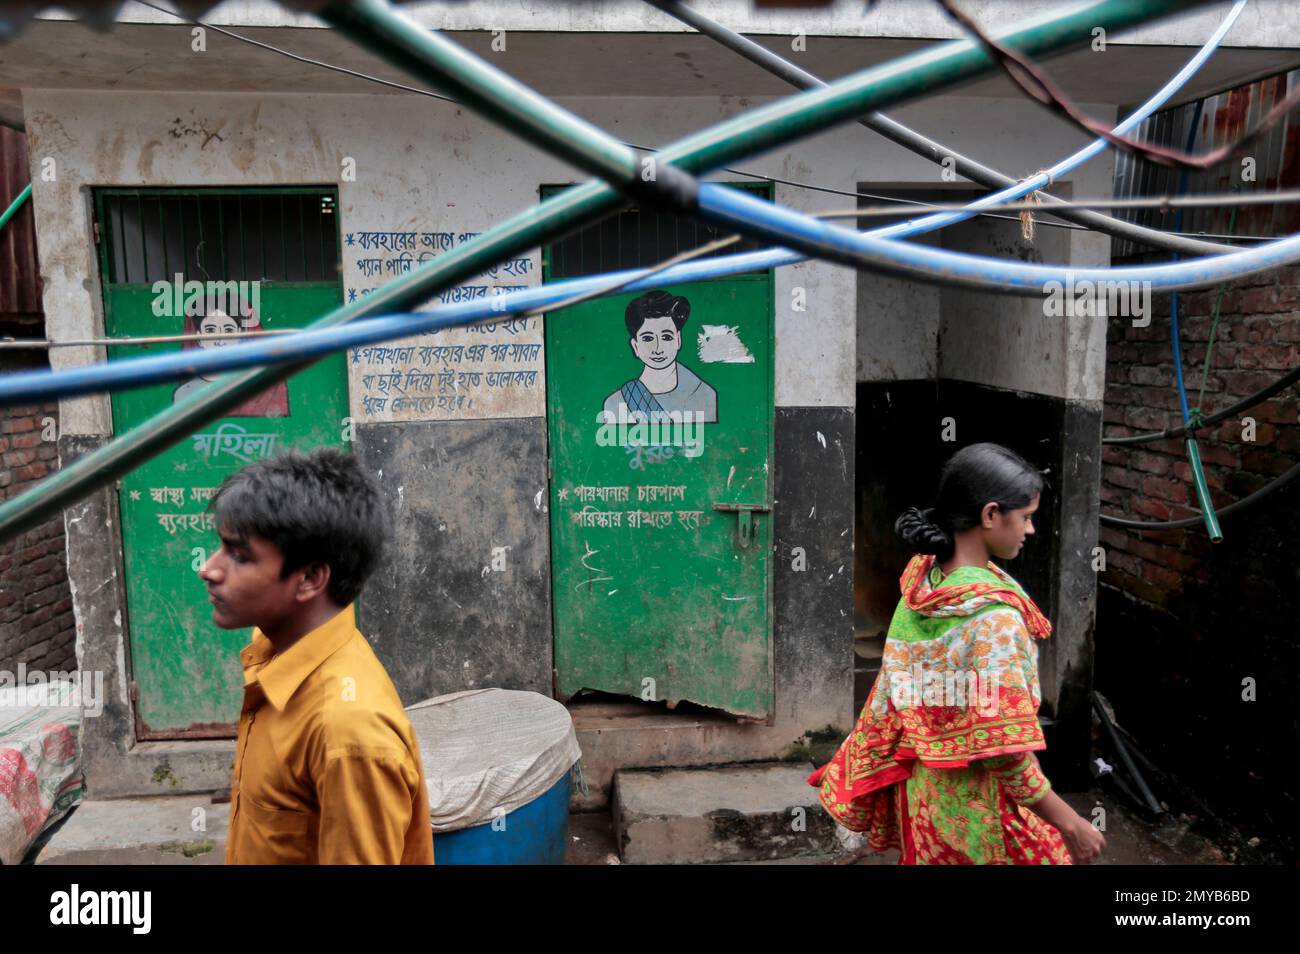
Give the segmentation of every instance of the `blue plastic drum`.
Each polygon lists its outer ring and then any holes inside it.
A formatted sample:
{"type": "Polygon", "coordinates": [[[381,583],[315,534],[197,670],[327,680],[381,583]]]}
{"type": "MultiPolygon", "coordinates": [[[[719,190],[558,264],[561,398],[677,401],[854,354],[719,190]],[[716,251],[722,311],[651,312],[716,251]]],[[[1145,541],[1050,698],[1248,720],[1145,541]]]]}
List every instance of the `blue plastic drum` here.
{"type": "Polygon", "coordinates": [[[439,697],[408,707],[407,712],[420,744],[429,796],[435,864],[468,865],[563,865],[567,848],[571,772],[581,754],[569,713],[563,705],[539,693],[494,689],[468,691],[439,697]]]}
{"type": "Polygon", "coordinates": [[[572,774],[567,773],[545,793],[527,804],[488,823],[452,832],[437,833],[434,837],[435,865],[556,865],[564,863],[567,846],[568,816],[572,774]]]}

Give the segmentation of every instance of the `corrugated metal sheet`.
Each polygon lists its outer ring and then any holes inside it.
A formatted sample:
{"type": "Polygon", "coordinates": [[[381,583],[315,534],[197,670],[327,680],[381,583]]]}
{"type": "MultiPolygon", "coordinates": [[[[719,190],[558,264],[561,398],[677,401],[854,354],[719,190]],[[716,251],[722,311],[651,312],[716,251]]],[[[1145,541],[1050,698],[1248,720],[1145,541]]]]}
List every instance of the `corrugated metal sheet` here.
{"type": "MultiPolygon", "coordinates": [[[[1270,191],[1300,187],[1300,121],[1293,113],[1254,143],[1244,155],[1203,172],[1187,172],[1185,194],[1270,191]],[[1242,158],[1254,159],[1254,181],[1242,180],[1242,158]]],[[[1229,90],[1204,99],[1192,152],[1201,153],[1237,139],[1300,83],[1300,69],[1229,90]]],[[[1116,157],[1115,198],[1124,198],[1178,194],[1180,171],[1138,161],[1122,152],[1116,157]]],[[[1232,232],[1236,235],[1281,236],[1300,230],[1300,204],[1250,206],[1239,210],[1232,232]]],[[[1193,102],[1154,114],[1136,130],[1135,138],[1185,150],[1197,103],[1193,102]]],[[[1227,234],[1233,209],[1226,207],[1184,210],[1180,231],[1216,235],[1227,234]]],[[[1116,216],[1165,231],[1175,229],[1176,210],[1117,210],[1116,216]]],[[[1167,259],[1169,254],[1117,239],[1112,246],[1113,258],[1167,259]]]]}
{"type": "MultiPolygon", "coordinates": [[[[32,204],[30,198],[0,233],[0,320],[15,320],[22,316],[35,320],[41,315],[41,292],[32,204]]],[[[21,132],[0,126],[0,210],[5,209],[29,183],[29,167],[25,136],[21,132]]]]}

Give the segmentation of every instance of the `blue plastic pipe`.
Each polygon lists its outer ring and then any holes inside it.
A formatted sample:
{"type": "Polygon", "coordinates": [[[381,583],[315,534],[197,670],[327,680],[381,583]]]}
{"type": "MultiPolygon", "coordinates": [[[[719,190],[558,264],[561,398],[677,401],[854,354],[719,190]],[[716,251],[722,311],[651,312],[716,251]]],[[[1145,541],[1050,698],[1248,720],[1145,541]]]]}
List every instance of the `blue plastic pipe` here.
{"type": "MultiPolygon", "coordinates": [[[[1223,537],[1204,472],[1194,431],[1190,427],[1191,419],[1186,392],[1181,351],[1178,311],[1178,294],[1175,290],[1171,295],[1171,326],[1170,333],[1177,392],[1185,429],[1185,443],[1196,495],[1209,539],[1214,543],[1222,542],[1223,537]]],[[[1190,152],[1194,147],[1205,100],[1198,100],[1195,106],[1185,151],[1190,152]]],[[[1179,176],[1177,194],[1181,196],[1186,192],[1187,173],[1184,169],[1179,176]]],[[[1175,217],[1175,231],[1181,231],[1184,211],[1180,206],[1175,217]]],[[[1176,252],[1173,259],[1179,260],[1176,252]]]]}
{"type": "MultiPolygon", "coordinates": [[[[291,361],[336,350],[482,320],[496,314],[503,318],[600,287],[602,282],[623,287],[623,279],[636,278],[635,270],[558,283],[501,297],[490,303],[455,306],[428,313],[367,320],[389,323],[370,326],[358,321],[265,342],[236,345],[182,360],[179,355],[139,358],[79,369],[22,373],[0,379],[0,406],[42,398],[73,396],[146,385],[216,371],[291,361]],[[317,336],[331,346],[314,347],[310,342],[317,336]]],[[[906,265],[916,251],[939,251],[886,239],[926,232],[971,217],[990,204],[1016,199],[1046,184],[1047,173],[973,202],[967,210],[939,213],[861,234],[785,209],[785,233],[763,232],[763,236],[782,242],[797,236],[799,245],[812,241],[812,252],[855,267],[884,267],[897,256],[902,269],[919,267],[906,265]],[[877,246],[893,250],[878,263],[867,263],[871,251],[855,252],[845,259],[845,239],[884,236],[877,246]]],[[[785,247],[688,263],[660,272],[649,285],[627,284],[625,290],[703,280],[800,263],[809,257],[785,247]]],[[[1082,271],[1050,266],[1030,266],[1043,270],[1026,284],[1005,287],[999,279],[982,280],[979,263],[991,269],[1004,261],[941,251],[942,260],[919,266],[922,280],[942,279],[951,258],[954,272],[968,277],[955,283],[1030,294],[1042,293],[1047,283],[1084,280],[1082,271]]],[[[1125,133],[1165,103],[1206,63],[1248,2],[1238,0],[1208,42],[1155,94],[1114,129],[1125,133]]],[[[754,234],[754,226],[743,213],[738,221],[728,197],[749,198],[715,183],[701,187],[701,212],[705,211],[706,199],[722,194],[711,207],[715,220],[744,233],[754,234]]],[[[1100,138],[1048,170],[1051,178],[1061,176],[1104,150],[1109,143],[1100,138]]],[[[778,206],[751,198],[748,203],[757,223],[778,206]]],[[[1093,281],[1123,280],[1109,269],[1089,271],[1093,281]]],[[[1234,260],[1236,253],[1184,263],[1234,260]]],[[[1248,251],[1262,252],[1267,246],[1248,251]]]]}

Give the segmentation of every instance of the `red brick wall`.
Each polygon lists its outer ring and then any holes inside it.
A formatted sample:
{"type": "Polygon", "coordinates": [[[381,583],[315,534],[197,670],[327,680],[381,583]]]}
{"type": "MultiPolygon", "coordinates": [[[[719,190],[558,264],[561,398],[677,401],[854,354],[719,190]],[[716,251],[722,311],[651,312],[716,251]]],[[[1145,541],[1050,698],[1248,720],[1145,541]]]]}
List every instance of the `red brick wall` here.
{"type": "MultiPolygon", "coordinates": [[[[1300,644],[1294,636],[1300,617],[1300,486],[1297,479],[1260,503],[1222,520],[1223,541],[1212,545],[1203,529],[1140,532],[1101,525],[1100,538],[1107,556],[1098,591],[1095,682],[1144,753],[1172,776],[1158,786],[1158,795],[1178,811],[1225,820],[1241,834],[1237,861],[1300,863],[1300,823],[1291,768],[1279,754],[1294,751],[1294,700],[1300,691],[1300,644]]],[[[1293,267],[1232,284],[1225,293],[1203,411],[1209,414],[1259,390],[1300,364],[1300,268],[1293,267]]],[[[1300,461],[1299,388],[1293,387],[1197,435],[1215,508],[1243,498],[1300,461]],[[1243,441],[1243,416],[1256,420],[1255,441],[1243,441]]],[[[1160,296],[1149,327],[1135,329],[1125,317],[1110,320],[1104,419],[1107,436],[1144,432],[1182,423],[1174,388],[1167,296],[1160,296]]],[[[1102,512],[1148,521],[1194,516],[1195,496],[1181,438],[1139,445],[1103,445],[1102,512]]],[[[1189,402],[1195,403],[1217,290],[1179,296],[1189,402]]]]}
{"type": "MultiPolygon", "coordinates": [[[[13,671],[19,661],[30,669],[66,671],[75,670],[74,626],[66,567],[63,525],[61,516],[14,539],[0,543],[0,670],[13,671]]],[[[29,200],[0,235],[0,337],[44,338],[40,280],[31,204],[29,200]]],[[[0,408],[0,502],[16,496],[58,468],[57,443],[43,437],[57,435],[58,403],[38,406],[0,408]],[[52,431],[41,424],[45,418],[53,418],[56,426],[52,431]]],[[[0,208],[5,208],[29,182],[25,137],[11,130],[0,128],[0,208]]],[[[0,373],[49,367],[44,351],[0,350],[0,373]]]]}
{"type": "MultiPolygon", "coordinates": [[[[1269,384],[1300,364],[1300,268],[1290,267],[1235,283],[1224,292],[1203,409],[1206,416],[1269,384]]],[[[1119,437],[1181,424],[1171,352],[1168,296],[1160,296],[1154,303],[1151,325],[1136,329],[1128,318],[1112,318],[1108,330],[1104,434],[1119,437]]],[[[1294,387],[1198,434],[1198,443],[1213,501],[1218,508],[1253,492],[1300,461],[1299,390],[1294,387]],[[1254,441],[1243,440],[1243,418],[1255,418],[1254,441]]],[[[1150,522],[1195,516],[1196,498],[1182,437],[1138,445],[1103,446],[1102,512],[1150,522]]],[[[1203,530],[1140,532],[1103,526],[1100,533],[1107,561],[1101,580],[1147,602],[1162,606],[1191,580],[1210,583],[1211,571],[1205,560],[1212,548],[1203,530]]],[[[1179,295],[1179,317],[1189,406],[1195,407],[1218,289],[1179,295]]],[[[1284,492],[1259,505],[1265,512],[1289,499],[1284,492]]],[[[1224,534],[1233,534],[1236,517],[1223,521],[1224,534]]],[[[1279,588],[1260,578],[1260,594],[1279,588]]]]}
{"type": "MultiPolygon", "coordinates": [[[[0,543],[0,669],[13,671],[19,661],[41,671],[72,671],[76,669],[72,604],[67,575],[63,521],[61,515],[11,541],[0,543]]],[[[0,409],[0,501],[15,497],[58,469],[57,443],[45,437],[57,436],[58,402],[0,409]]]]}

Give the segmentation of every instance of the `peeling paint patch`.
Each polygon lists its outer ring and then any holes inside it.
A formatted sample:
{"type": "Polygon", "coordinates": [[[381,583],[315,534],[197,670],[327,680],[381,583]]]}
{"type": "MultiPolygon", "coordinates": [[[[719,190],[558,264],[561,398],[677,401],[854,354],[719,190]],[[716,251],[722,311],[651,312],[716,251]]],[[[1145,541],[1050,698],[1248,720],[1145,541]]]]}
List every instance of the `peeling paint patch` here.
{"type": "Polygon", "coordinates": [[[816,437],[822,448],[826,450],[827,444],[825,437],[823,433],[819,431],[816,432],[816,437]]]}
{"type": "Polygon", "coordinates": [[[714,325],[705,324],[698,336],[698,356],[702,363],[753,363],[755,359],[738,336],[738,326],[714,325]]]}

